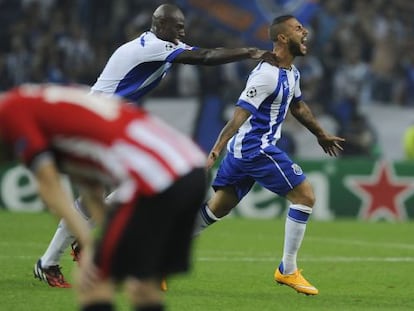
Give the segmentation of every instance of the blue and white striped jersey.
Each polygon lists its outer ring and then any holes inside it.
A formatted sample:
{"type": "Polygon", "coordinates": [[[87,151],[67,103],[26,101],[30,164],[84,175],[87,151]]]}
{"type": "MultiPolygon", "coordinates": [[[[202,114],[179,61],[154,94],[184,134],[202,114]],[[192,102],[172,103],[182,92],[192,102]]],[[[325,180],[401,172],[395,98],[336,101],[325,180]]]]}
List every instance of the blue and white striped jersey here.
{"type": "Polygon", "coordinates": [[[298,69],[294,66],[289,70],[276,67],[264,62],[260,62],[252,71],[247,81],[245,89],[242,92],[236,105],[241,107],[249,111],[251,115],[242,125],[237,132],[229,142],[227,148],[236,158],[242,158],[251,156],[270,146],[275,146],[277,141],[281,135],[282,124],[286,117],[290,104],[301,100],[301,93],[299,80],[300,76],[298,69]]]}
{"type": "Polygon", "coordinates": [[[116,94],[120,96],[136,103],[146,94],[157,86],[170,68],[174,59],[185,50],[190,50],[195,48],[181,42],[177,45],[171,42],[160,40],[154,33],[147,31],[142,34],[137,38],[122,45],[114,52],[108,61],[101,74],[92,88],[92,92],[97,92],[104,93],[109,95],[116,94]]]}

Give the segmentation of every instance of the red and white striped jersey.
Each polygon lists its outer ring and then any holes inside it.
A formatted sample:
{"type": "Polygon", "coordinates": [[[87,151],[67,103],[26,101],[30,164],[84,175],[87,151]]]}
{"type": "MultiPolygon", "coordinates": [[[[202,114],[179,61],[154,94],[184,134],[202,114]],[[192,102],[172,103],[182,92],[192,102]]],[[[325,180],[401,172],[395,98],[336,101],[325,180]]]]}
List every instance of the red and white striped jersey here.
{"type": "Polygon", "coordinates": [[[51,85],[24,85],[6,93],[0,100],[0,134],[2,139],[25,164],[35,170],[36,164],[44,157],[53,156],[62,171],[75,178],[89,179],[101,182],[113,187],[118,187],[121,201],[130,199],[133,194],[153,195],[167,189],[173,182],[193,169],[205,166],[205,154],[188,138],[159,119],[136,107],[124,102],[120,99],[97,95],[89,95],[88,91],[80,88],[51,85]]]}

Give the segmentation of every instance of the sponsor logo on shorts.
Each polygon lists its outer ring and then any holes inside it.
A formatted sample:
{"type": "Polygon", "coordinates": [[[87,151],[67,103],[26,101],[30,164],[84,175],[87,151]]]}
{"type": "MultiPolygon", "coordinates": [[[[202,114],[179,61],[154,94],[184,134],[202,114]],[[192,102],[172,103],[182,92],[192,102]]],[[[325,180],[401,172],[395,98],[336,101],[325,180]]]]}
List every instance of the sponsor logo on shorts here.
{"type": "Polygon", "coordinates": [[[296,175],[302,175],[303,173],[302,169],[301,168],[298,164],[294,163],[291,167],[292,167],[293,171],[296,175]]]}

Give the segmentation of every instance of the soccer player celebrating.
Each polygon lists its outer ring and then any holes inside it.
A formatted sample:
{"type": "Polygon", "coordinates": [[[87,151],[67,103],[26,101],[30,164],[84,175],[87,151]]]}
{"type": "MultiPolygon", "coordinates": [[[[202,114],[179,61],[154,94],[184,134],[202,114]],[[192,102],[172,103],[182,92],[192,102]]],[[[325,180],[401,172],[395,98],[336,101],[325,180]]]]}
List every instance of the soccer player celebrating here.
{"type": "MultiPolygon", "coordinates": [[[[177,6],[170,4],[162,4],[153,12],[151,30],[145,32],[135,39],[120,46],[109,59],[101,74],[92,88],[92,93],[102,93],[110,96],[114,94],[135,102],[138,106],[141,98],[157,86],[174,63],[197,65],[216,65],[248,59],[265,59],[269,61],[274,61],[274,54],[270,51],[266,51],[251,47],[247,48],[237,48],[229,49],[225,48],[207,49],[192,47],[182,42],[185,35],[184,27],[185,21],[183,13],[177,6]]],[[[60,258],[67,247],[72,244],[74,259],[78,259],[79,249],[74,242],[75,238],[62,220],[59,225],[47,249],[34,266],[34,276],[54,287],[70,287],[69,283],[65,280],[59,265],[60,258]]],[[[75,207],[85,219],[89,219],[92,224],[90,217],[82,206],[80,198],[75,203],[75,207]]]]}
{"type": "Polygon", "coordinates": [[[45,86],[25,85],[8,92],[0,99],[0,139],[8,150],[14,151],[14,157],[31,169],[38,183],[40,196],[48,208],[63,218],[83,247],[78,284],[78,295],[82,310],[113,310],[115,282],[127,281],[127,290],[135,311],[164,311],[162,292],[159,286],[161,277],[188,270],[194,221],[198,209],[197,204],[201,205],[204,198],[206,186],[205,155],[191,140],[156,118],[142,110],[123,103],[118,99],[89,94],[84,90],[53,85],[45,86]],[[79,188],[86,207],[101,228],[95,243],[91,244],[91,235],[85,222],[75,210],[61,183],[59,172],[66,173],[79,188]],[[111,197],[111,204],[104,204],[103,188],[117,189],[111,197]]]}
{"type": "Polygon", "coordinates": [[[340,144],[345,139],[331,135],[323,130],[313,115],[309,107],[302,99],[299,81],[300,73],[293,64],[295,57],[306,55],[307,50],[306,43],[308,31],[294,16],[286,15],[274,19],[269,30],[270,39],[275,43],[273,51],[278,60],[277,66],[264,62],[259,63],[249,76],[247,84],[238,101],[233,116],[223,128],[208,157],[207,168],[211,168],[227,144],[227,153],[220,164],[216,177],[212,185],[216,193],[200,210],[195,231],[195,236],[203,229],[229,213],[249,191],[255,182],[277,194],[284,197],[291,202],[286,218],[283,257],[274,275],[275,281],[290,286],[300,293],[311,295],[318,295],[318,290],[305,279],[297,267],[297,254],[305,233],[305,229],[315,201],[314,193],[300,166],[293,162],[285,152],[276,147],[276,142],[280,138],[282,125],[288,111],[310,131],[316,136],[318,142],[325,152],[331,156],[336,156],[338,151],[343,149],[340,144]]]}

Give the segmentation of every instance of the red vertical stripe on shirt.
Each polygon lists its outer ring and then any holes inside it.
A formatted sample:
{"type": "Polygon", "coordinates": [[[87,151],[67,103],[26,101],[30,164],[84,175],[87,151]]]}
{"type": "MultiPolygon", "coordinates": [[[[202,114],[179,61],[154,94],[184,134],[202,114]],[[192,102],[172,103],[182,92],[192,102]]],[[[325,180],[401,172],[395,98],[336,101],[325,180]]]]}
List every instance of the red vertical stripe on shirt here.
{"type": "Polygon", "coordinates": [[[134,207],[134,206],[131,202],[120,207],[119,208],[111,222],[111,223],[106,232],[106,234],[101,246],[102,250],[102,254],[101,267],[104,278],[105,277],[109,276],[114,252],[120,238],[123,232],[126,227],[126,224],[131,217],[134,207]]]}

